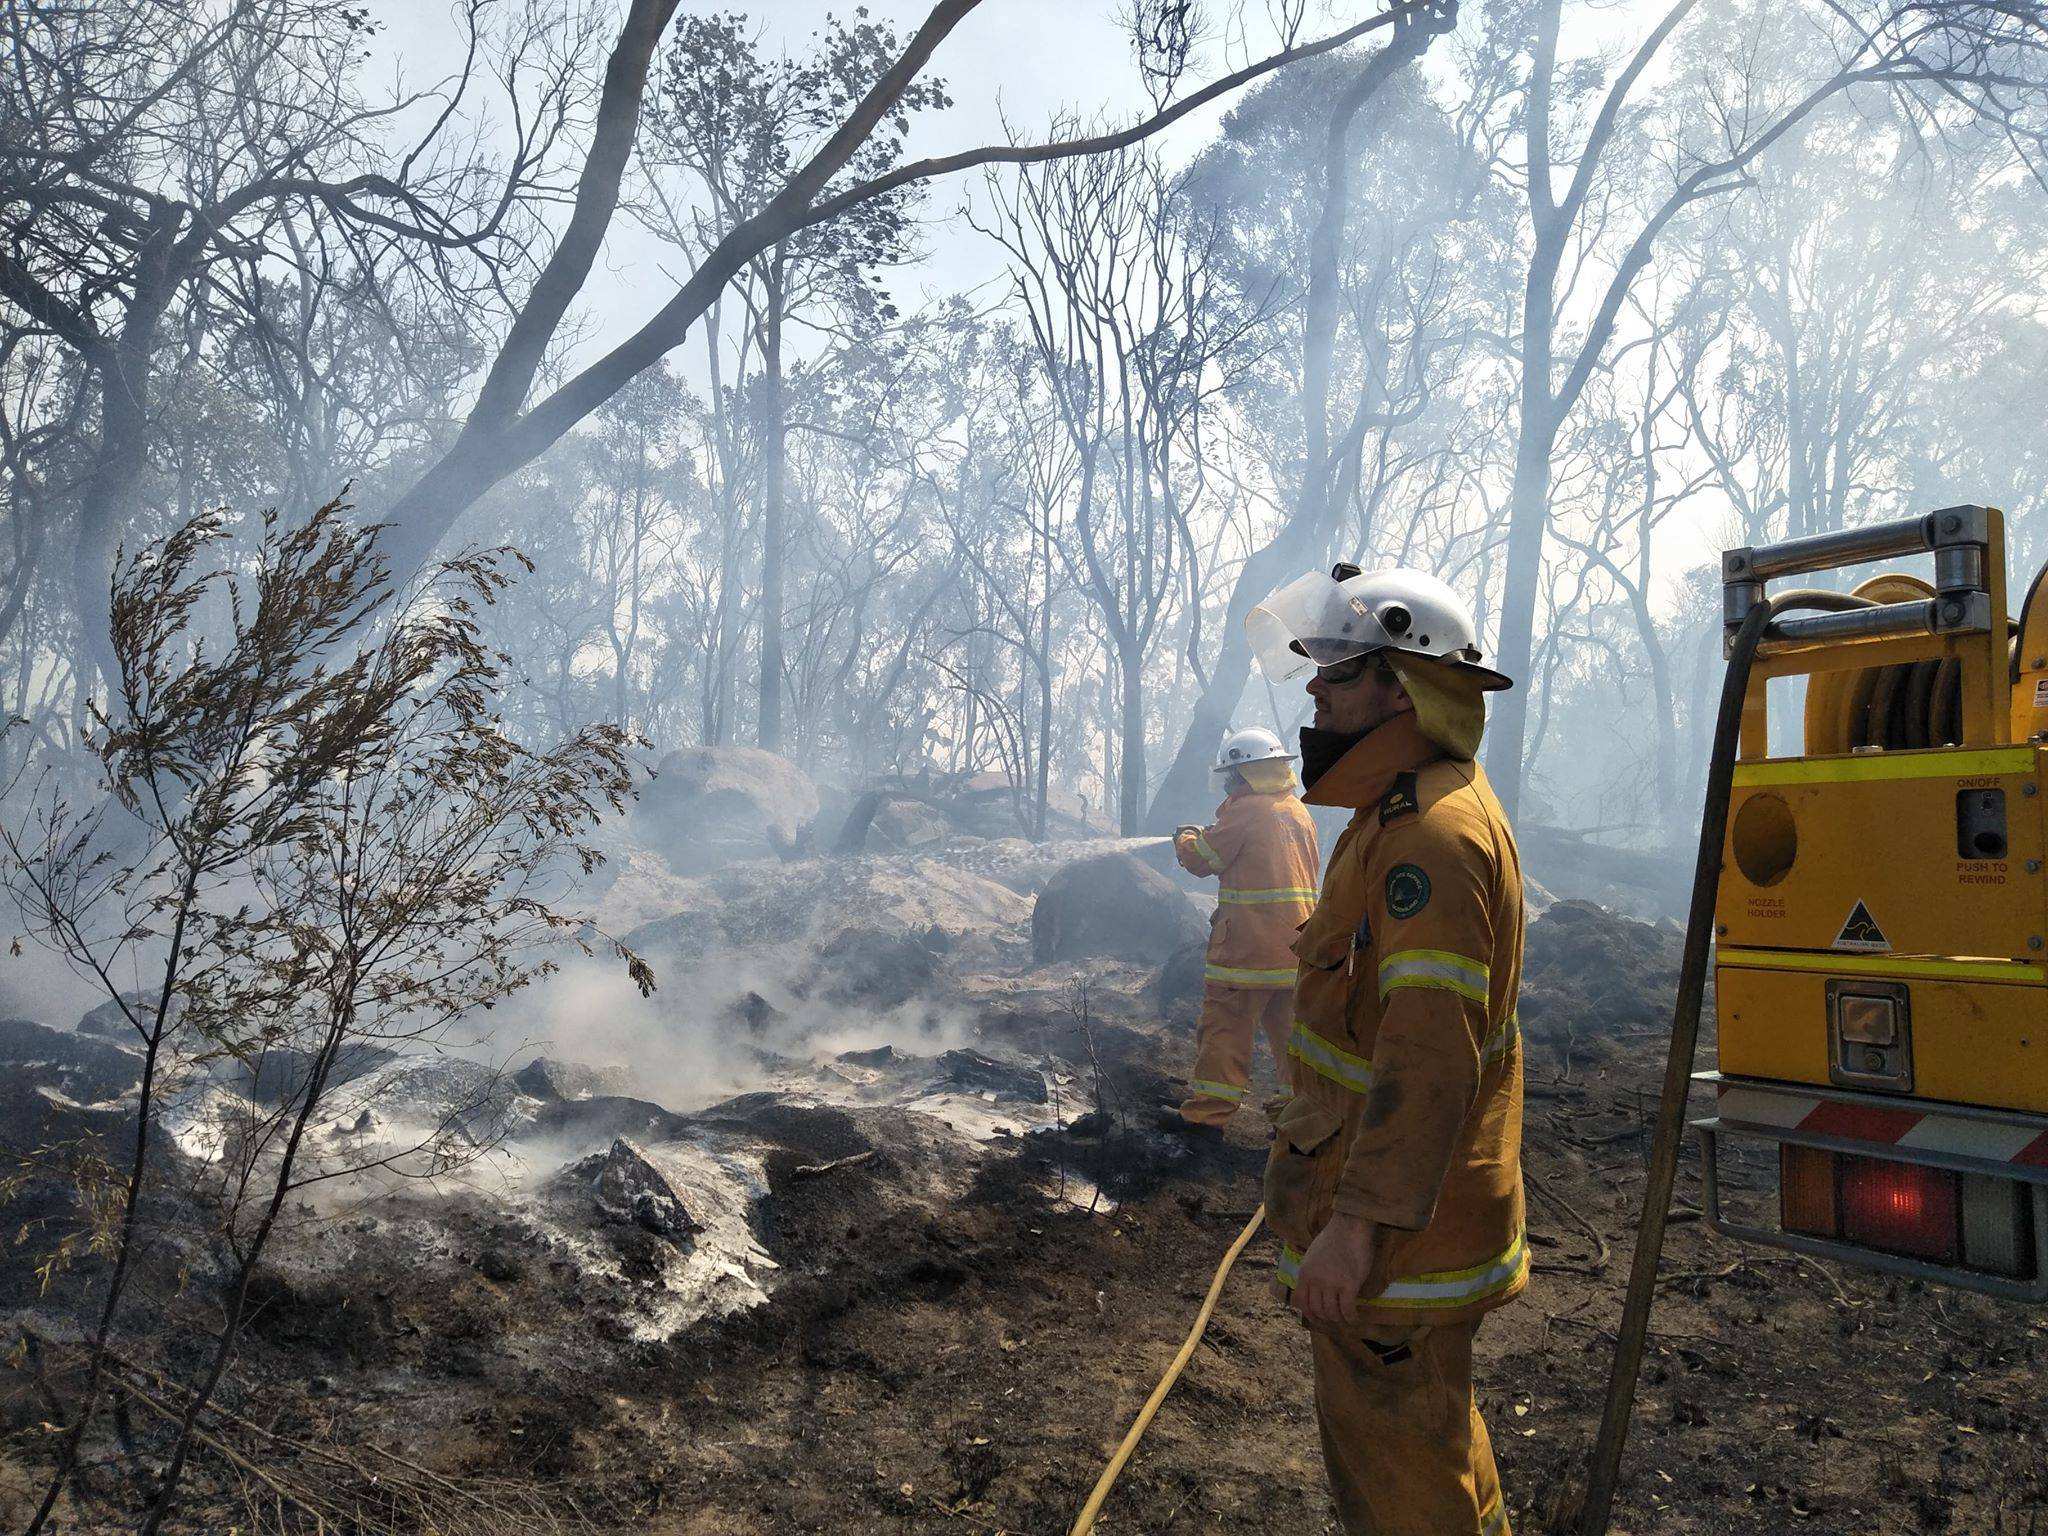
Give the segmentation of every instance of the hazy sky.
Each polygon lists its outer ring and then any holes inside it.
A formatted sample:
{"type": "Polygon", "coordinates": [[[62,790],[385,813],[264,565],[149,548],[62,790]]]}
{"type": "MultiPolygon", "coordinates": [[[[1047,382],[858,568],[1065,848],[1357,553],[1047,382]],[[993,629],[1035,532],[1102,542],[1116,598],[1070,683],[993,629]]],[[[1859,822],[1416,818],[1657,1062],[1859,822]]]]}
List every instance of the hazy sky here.
{"type": "MultiPolygon", "coordinates": [[[[1149,109],[1124,35],[1114,20],[1122,0],[987,0],[952,33],[936,54],[930,71],[946,82],[953,107],[915,119],[908,152],[914,157],[1005,141],[1004,117],[1021,133],[1037,134],[1061,110],[1125,121],[1149,109]]],[[[677,252],[620,215],[602,256],[612,282],[591,284],[586,312],[593,326],[585,351],[616,340],[651,313],[688,271],[677,252]]],[[[916,294],[960,291],[1000,275],[1002,254],[956,216],[978,171],[933,183],[923,210],[928,256],[903,282],[898,297],[914,301],[916,294]]],[[[455,35],[448,9],[434,0],[371,0],[382,25],[379,63],[400,64],[416,87],[446,69],[455,35]]],[[[726,0],[723,5],[687,0],[681,13],[738,10],[755,19],[765,49],[802,53],[827,14],[852,15],[855,5],[806,0],[726,0]]],[[[1170,154],[1187,155],[1212,135],[1228,101],[1181,120],[1162,140],[1170,154]]],[[[929,0],[869,0],[864,9],[908,37],[929,12],[929,0]]],[[[677,361],[694,378],[702,338],[694,338],[677,361]]],[[[1204,79],[1222,70],[1220,37],[1209,50],[1204,79]]]]}
{"type": "MultiPolygon", "coordinates": [[[[946,82],[953,106],[914,119],[907,152],[913,158],[1006,141],[1005,119],[1020,135],[1039,136],[1060,111],[1125,123],[1150,111],[1118,14],[1126,0],[985,0],[941,45],[929,70],[946,82]]],[[[579,312],[589,332],[569,355],[572,362],[589,358],[628,334],[656,310],[688,272],[687,258],[620,212],[605,246],[600,269],[610,280],[592,279],[579,312]]],[[[991,285],[988,300],[997,299],[1005,255],[957,215],[982,174],[976,170],[932,183],[921,211],[926,256],[890,285],[901,307],[913,311],[921,298],[991,285]]],[[[400,64],[415,87],[447,69],[456,37],[449,9],[439,0],[369,0],[382,23],[380,65],[400,64]]],[[[825,0],[684,0],[682,15],[734,9],[754,19],[765,51],[803,52],[828,14],[852,15],[856,5],[825,0]]],[[[1708,496],[1674,521],[1665,534],[1678,557],[1668,562],[1667,579],[1713,554],[1726,510],[1708,496]]],[[[1221,119],[1243,95],[1238,92],[1180,121],[1158,140],[1171,160],[1190,157],[1213,137],[1221,119]]],[[[1582,50],[1633,32],[1641,6],[1628,2],[1598,14],[1574,43],[1582,50]]],[[[930,0],[867,0],[866,11],[908,37],[929,13],[930,0]]],[[[1194,76],[1205,82],[1243,61],[1244,39],[1212,36],[1194,76]]],[[[702,336],[696,330],[670,357],[671,367],[699,388],[706,382],[702,336]]],[[[1311,36],[1369,14],[1365,2],[1310,5],[1311,36]]],[[[1270,31],[1260,31],[1248,44],[1261,57],[1273,49],[1270,31]]],[[[1248,0],[1241,9],[1262,18],[1265,6],[1248,0]]],[[[1231,8],[1220,0],[1208,9],[1219,17],[1231,8]]]]}

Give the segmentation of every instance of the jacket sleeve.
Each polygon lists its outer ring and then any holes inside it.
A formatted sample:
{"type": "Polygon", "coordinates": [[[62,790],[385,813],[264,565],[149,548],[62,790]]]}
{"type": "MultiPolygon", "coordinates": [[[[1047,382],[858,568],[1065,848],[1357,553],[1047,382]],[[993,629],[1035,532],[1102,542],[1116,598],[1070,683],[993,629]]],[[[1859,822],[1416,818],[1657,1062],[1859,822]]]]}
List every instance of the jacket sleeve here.
{"type": "Polygon", "coordinates": [[[1363,1115],[1340,1178],[1334,1210],[1390,1227],[1419,1231],[1429,1223],[1464,1124],[1477,1096],[1488,1024],[1493,939],[1487,854],[1472,843],[1426,818],[1385,829],[1372,849],[1365,877],[1375,975],[1360,979],[1377,990],[1381,1013],[1372,1058],[1372,1079],[1363,1115]]]}
{"type": "Polygon", "coordinates": [[[1197,832],[1181,834],[1176,840],[1176,853],[1183,866],[1198,876],[1221,876],[1242,850],[1247,831],[1247,819],[1235,813],[1235,802],[1227,802],[1220,809],[1215,821],[1197,832]]]}

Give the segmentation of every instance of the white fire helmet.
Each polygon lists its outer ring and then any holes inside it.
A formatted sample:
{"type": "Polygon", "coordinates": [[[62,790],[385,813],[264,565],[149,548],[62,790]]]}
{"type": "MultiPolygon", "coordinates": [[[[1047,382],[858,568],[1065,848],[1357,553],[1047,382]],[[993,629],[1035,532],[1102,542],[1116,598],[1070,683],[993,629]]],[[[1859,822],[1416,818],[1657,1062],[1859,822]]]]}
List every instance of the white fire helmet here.
{"type": "Polygon", "coordinates": [[[1230,772],[1251,763],[1275,760],[1292,760],[1294,755],[1288,752],[1278,736],[1268,730],[1254,727],[1234,732],[1225,737],[1212,771],[1218,773],[1230,772]]]}
{"type": "Polygon", "coordinates": [[[1262,672],[1274,682],[1300,677],[1313,667],[1325,667],[1380,650],[1405,652],[1441,662],[1479,678],[1487,691],[1511,688],[1510,678],[1484,666],[1470,609],[1449,585],[1429,573],[1398,567],[1363,574],[1348,566],[1337,566],[1332,574],[1310,572],[1278,588],[1246,616],[1245,626],[1262,672]]]}

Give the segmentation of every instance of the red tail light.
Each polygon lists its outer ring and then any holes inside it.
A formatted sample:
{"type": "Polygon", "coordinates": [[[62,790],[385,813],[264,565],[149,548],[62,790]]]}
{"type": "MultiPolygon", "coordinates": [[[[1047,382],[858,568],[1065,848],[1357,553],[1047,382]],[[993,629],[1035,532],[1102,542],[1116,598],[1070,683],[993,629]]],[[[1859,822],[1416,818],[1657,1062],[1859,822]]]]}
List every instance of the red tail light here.
{"type": "Polygon", "coordinates": [[[1876,1249],[1952,1264],[1960,1258],[1958,1184],[1954,1173],[1912,1164],[1847,1156],[1840,1158],[1842,1237],[1876,1249]]]}

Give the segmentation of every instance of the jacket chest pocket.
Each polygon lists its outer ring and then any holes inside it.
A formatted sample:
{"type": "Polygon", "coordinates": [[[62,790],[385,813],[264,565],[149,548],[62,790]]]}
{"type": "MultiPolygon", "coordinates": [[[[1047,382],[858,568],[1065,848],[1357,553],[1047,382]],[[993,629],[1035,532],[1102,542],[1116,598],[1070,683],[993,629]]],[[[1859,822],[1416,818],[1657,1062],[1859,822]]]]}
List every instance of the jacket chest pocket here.
{"type": "Polygon", "coordinates": [[[1268,1223],[1284,1242],[1305,1248],[1332,1203],[1342,1163],[1342,1118],[1308,1094],[1296,1094],[1276,1118],[1274,1145],[1266,1168],[1264,1195],[1268,1223]]]}
{"type": "Polygon", "coordinates": [[[1296,956],[1314,971],[1333,972],[1346,969],[1352,953],[1356,925],[1346,916],[1334,913],[1327,906],[1319,908],[1304,925],[1291,947],[1296,956]]]}

